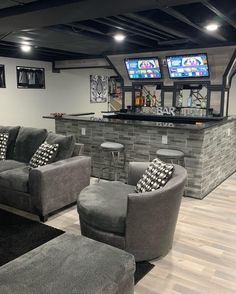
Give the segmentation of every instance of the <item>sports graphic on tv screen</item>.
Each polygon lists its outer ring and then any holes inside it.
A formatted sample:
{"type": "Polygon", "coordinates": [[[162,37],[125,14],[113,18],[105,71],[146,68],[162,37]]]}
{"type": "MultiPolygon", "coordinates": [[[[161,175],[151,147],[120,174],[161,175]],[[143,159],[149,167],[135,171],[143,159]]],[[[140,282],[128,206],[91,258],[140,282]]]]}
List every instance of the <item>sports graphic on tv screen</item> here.
{"type": "Polygon", "coordinates": [[[209,77],[209,69],[208,65],[207,56],[206,54],[196,54],[192,55],[172,56],[167,56],[167,62],[170,78],[194,78],[205,77],[209,77]]]}
{"type": "Polygon", "coordinates": [[[161,74],[159,62],[157,58],[153,58],[147,59],[148,58],[140,59],[142,58],[137,58],[135,59],[127,59],[125,62],[128,73],[130,79],[159,79],[161,78],[161,74]]]}

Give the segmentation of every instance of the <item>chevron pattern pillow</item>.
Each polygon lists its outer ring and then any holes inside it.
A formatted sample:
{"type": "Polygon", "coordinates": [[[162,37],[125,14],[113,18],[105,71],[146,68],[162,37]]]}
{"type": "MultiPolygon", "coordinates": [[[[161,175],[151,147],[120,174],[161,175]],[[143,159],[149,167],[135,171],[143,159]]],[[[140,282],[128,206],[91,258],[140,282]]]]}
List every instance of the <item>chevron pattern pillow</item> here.
{"type": "Polygon", "coordinates": [[[0,133],[0,160],[5,160],[6,158],[7,148],[7,144],[9,136],[9,133],[5,132],[4,133],[0,133]]]}
{"type": "Polygon", "coordinates": [[[151,162],[149,166],[146,170],[141,178],[138,182],[136,186],[136,192],[140,193],[153,191],[165,186],[165,185],[172,176],[172,175],[174,171],[174,166],[171,164],[162,162],[162,161],[157,158],[151,162]]]}

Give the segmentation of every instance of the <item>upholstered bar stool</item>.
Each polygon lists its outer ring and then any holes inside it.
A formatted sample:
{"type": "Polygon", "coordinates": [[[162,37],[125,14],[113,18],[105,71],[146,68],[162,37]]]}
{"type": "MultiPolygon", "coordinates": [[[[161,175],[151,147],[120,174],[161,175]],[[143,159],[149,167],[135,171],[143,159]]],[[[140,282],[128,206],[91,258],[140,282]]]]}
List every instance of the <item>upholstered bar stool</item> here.
{"type": "Polygon", "coordinates": [[[183,152],[179,150],[169,149],[158,149],[156,153],[158,158],[159,158],[166,162],[176,163],[184,166],[184,154],[183,152]]]}
{"type": "Polygon", "coordinates": [[[123,163],[125,167],[125,160],[126,162],[125,155],[124,145],[119,143],[113,142],[105,142],[100,145],[101,155],[101,163],[106,152],[107,153],[111,155],[110,163],[110,166],[101,168],[98,181],[99,181],[101,177],[103,174],[103,170],[109,168],[114,167],[115,171],[115,176],[114,178],[116,182],[117,180],[117,172],[118,164],[120,157],[120,152],[123,152],[124,154],[124,161],[123,163]],[[113,162],[113,166],[112,164],[113,162]]]}

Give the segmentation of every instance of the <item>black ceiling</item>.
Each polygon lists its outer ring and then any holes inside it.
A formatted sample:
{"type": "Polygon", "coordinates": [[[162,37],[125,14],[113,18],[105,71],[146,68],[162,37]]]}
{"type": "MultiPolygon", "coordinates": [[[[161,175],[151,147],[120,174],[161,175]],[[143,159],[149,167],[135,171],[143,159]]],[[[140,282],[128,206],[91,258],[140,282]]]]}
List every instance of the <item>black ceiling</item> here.
{"type": "Polygon", "coordinates": [[[4,56],[48,60],[54,60],[97,57],[107,54],[126,53],[157,50],[179,49],[199,47],[231,45],[236,45],[236,0],[217,0],[213,1],[203,0],[181,0],[175,1],[169,0],[69,0],[0,0],[0,55],[4,56]],[[19,44],[26,41],[35,47],[31,54],[22,53],[19,48],[19,44]],[[207,33],[204,27],[210,22],[217,22],[221,27],[214,33],[207,33]],[[127,37],[124,43],[116,43],[113,39],[113,35],[118,31],[122,31],[127,37]]]}

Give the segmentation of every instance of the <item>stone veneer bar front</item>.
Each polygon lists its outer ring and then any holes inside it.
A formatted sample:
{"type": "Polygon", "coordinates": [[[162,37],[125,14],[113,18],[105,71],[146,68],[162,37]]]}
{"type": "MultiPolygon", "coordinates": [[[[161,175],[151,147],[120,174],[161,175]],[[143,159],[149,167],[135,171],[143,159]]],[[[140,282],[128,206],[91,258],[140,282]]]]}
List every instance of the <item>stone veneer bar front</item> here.
{"type": "MultiPolygon", "coordinates": [[[[125,145],[126,159],[125,169],[122,169],[122,157],[119,164],[120,176],[120,180],[126,181],[128,170],[128,162],[133,161],[150,161],[156,157],[156,151],[160,148],[167,148],[180,150],[184,152],[185,156],[185,164],[188,174],[188,178],[185,192],[185,196],[201,199],[203,198],[236,170],[236,120],[232,117],[216,123],[205,123],[197,125],[150,122],[112,119],[94,120],[87,118],[65,117],[55,120],[56,128],[57,133],[66,135],[71,134],[75,135],[77,141],[85,144],[85,155],[91,156],[93,166],[92,175],[98,177],[102,167],[109,166],[109,158],[101,156],[99,147],[102,142],[107,141],[118,142],[125,145]],[[168,136],[168,144],[162,144],[162,135],[168,136]],[[85,135],[82,135],[82,129],[85,129],[85,135]]],[[[103,174],[103,178],[110,179],[114,178],[114,169],[106,169],[103,174]]]]}

